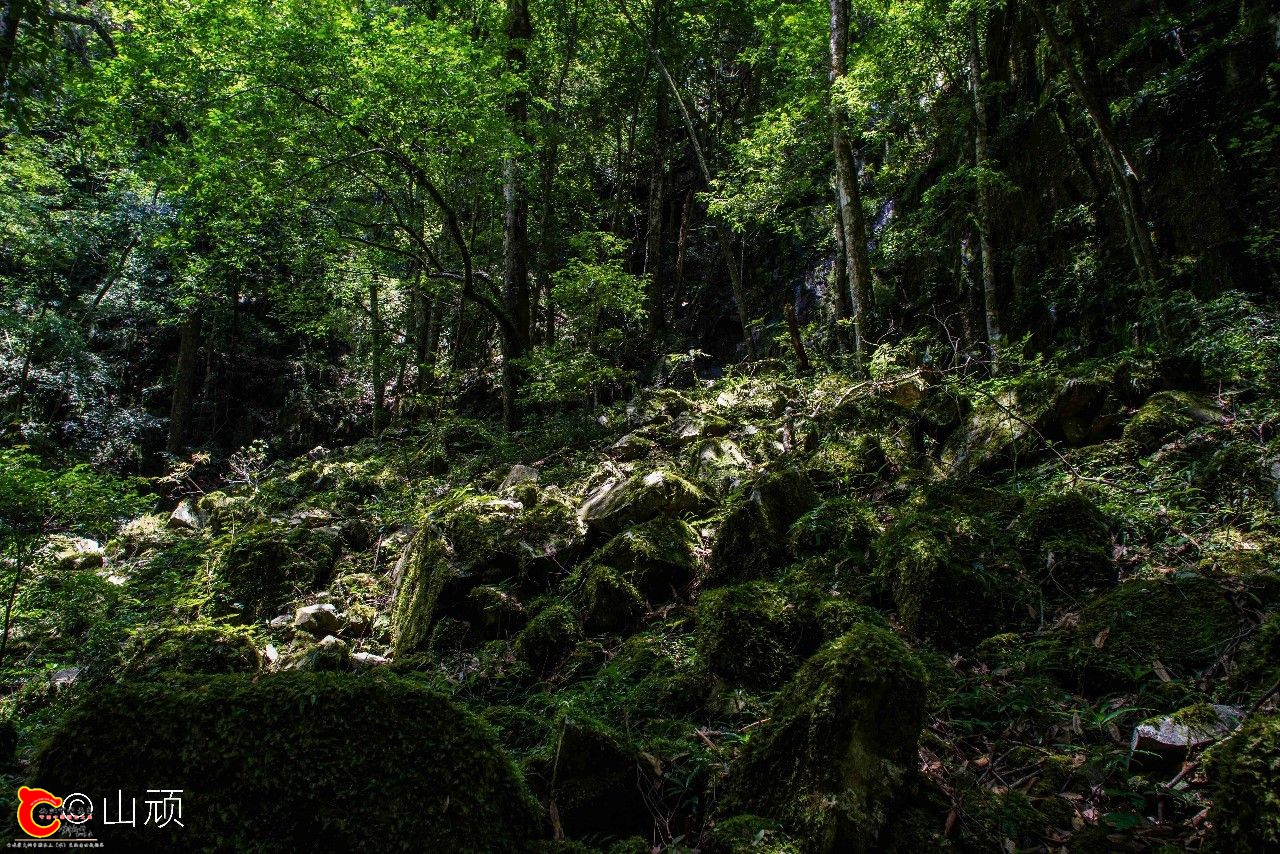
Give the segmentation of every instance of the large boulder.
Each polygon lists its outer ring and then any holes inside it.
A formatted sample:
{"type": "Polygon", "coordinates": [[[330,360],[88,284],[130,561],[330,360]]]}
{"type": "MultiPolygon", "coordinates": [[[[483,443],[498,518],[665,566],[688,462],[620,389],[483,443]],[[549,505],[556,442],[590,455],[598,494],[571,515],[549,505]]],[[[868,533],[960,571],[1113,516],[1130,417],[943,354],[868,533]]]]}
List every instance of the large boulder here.
{"type": "Polygon", "coordinates": [[[1225,419],[1220,408],[1206,396],[1180,391],[1166,391],[1153,394],[1124,427],[1123,438],[1133,443],[1143,452],[1152,452],[1173,439],[1185,434],[1197,425],[1219,423],[1225,419]]]}
{"type": "Polygon", "coordinates": [[[226,545],[217,564],[217,573],[226,585],[227,595],[244,610],[247,617],[256,618],[276,614],[284,603],[303,592],[313,590],[327,582],[332,573],[339,551],[337,534],[327,528],[311,529],[301,525],[291,527],[260,522],[225,537],[226,545]]]}
{"type": "Polygon", "coordinates": [[[1000,511],[992,506],[982,507],[981,502],[998,502],[1000,498],[977,491],[966,495],[956,494],[945,500],[930,495],[904,510],[873,546],[876,576],[887,589],[903,626],[911,633],[945,647],[957,647],[977,641],[1010,623],[1027,597],[1021,578],[1017,552],[1004,543],[1000,511]]]}
{"type": "Polygon", "coordinates": [[[706,580],[710,585],[761,577],[786,554],[788,532],[792,524],[820,503],[817,493],[807,474],[796,469],[787,468],[768,473],[740,491],[731,502],[712,543],[706,580]]]}
{"type": "Polygon", "coordinates": [[[793,673],[798,665],[797,654],[805,627],[800,611],[782,588],[768,582],[751,582],[704,592],[698,603],[697,616],[697,649],[703,661],[711,673],[733,685],[740,685],[759,690],[774,690],[793,673]]]}
{"type": "Polygon", "coordinates": [[[456,495],[430,507],[400,563],[392,612],[392,626],[395,649],[398,655],[425,650],[436,615],[444,613],[482,625],[491,621],[487,600],[470,596],[478,587],[502,585],[518,594],[537,592],[550,586],[550,575],[558,571],[560,563],[570,563],[582,543],[585,530],[573,507],[553,495],[544,492],[536,506],[527,509],[521,502],[476,495],[456,495]]]}
{"type": "Polygon", "coordinates": [[[681,520],[659,516],[649,521],[630,528],[617,535],[591,557],[591,563],[612,567],[630,582],[652,603],[665,602],[676,598],[692,579],[695,567],[694,548],[698,541],[697,535],[689,525],[681,520]]]}
{"type": "Polygon", "coordinates": [[[1111,536],[1107,519],[1088,497],[1077,491],[1043,493],[1032,501],[1018,523],[1020,544],[1025,563],[1047,600],[1073,602],[1085,592],[1114,586],[1119,572],[1112,558],[1111,536]]]}
{"type": "Polygon", "coordinates": [[[109,848],[138,852],[189,850],[246,851],[287,850],[518,850],[541,834],[540,812],[513,764],[497,745],[491,729],[447,697],[411,682],[379,674],[353,676],[293,673],[262,678],[225,676],[154,683],[124,683],[90,696],[66,718],[37,759],[33,785],[57,793],[121,793],[141,801],[156,787],[181,791],[182,824],[143,824],[147,806],[139,802],[136,826],[109,824],[94,818],[91,830],[109,848]]]}
{"type": "Polygon", "coordinates": [[[1042,382],[1022,381],[992,393],[984,393],[974,399],[966,420],[943,443],[940,460],[947,470],[958,472],[987,472],[996,470],[1016,459],[1034,456],[1043,448],[1043,434],[1035,427],[1050,405],[1052,392],[1042,382]]]}
{"type": "Polygon", "coordinates": [[[886,629],[862,623],[831,643],[807,661],[774,702],[770,720],[752,740],[730,770],[729,792],[720,807],[722,815],[757,815],[778,821],[809,852],[863,852],[873,850],[907,788],[917,761],[917,745],[925,711],[926,681],[924,669],[902,641],[886,629]]]}
{"type": "Polygon", "coordinates": [[[1127,581],[1087,605],[1077,617],[1040,645],[1046,667],[1070,675],[1077,687],[1092,694],[1130,689],[1158,664],[1175,679],[1193,679],[1204,668],[1216,661],[1224,650],[1234,643],[1242,628],[1242,617],[1232,600],[1230,592],[1212,579],[1196,576],[1177,576],[1165,579],[1138,579],[1127,581]]]}
{"type": "Polygon", "coordinates": [[[627,477],[608,479],[590,494],[578,513],[589,527],[607,534],[616,534],[635,525],[646,522],[658,516],[676,518],[706,510],[709,501],[702,490],[674,472],[660,469],[627,477]]]}

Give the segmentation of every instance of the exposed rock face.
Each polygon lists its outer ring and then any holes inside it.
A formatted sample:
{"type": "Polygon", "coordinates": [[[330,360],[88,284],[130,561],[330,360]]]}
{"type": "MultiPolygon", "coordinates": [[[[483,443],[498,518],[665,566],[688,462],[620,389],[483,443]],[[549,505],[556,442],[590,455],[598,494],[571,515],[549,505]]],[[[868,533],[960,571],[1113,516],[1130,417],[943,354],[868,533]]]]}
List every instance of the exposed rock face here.
{"type": "Polygon", "coordinates": [[[522,850],[542,831],[538,809],[514,766],[496,745],[490,730],[456,703],[415,683],[382,675],[282,674],[262,678],[233,676],[122,684],[91,696],[69,716],[37,761],[33,784],[51,791],[122,791],[143,793],[159,785],[182,790],[184,825],[143,826],[141,805],[136,826],[95,823],[96,835],[112,847],[136,852],[190,850],[193,844],[215,850],[253,850],[269,839],[273,847],[313,850],[321,839],[328,850],[385,850],[388,839],[410,839],[430,850],[522,850]],[[377,805],[377,821],[370,821],[370,805],[377,805]]]}
{"type": "Polygon", "coordinates": [[[902,642],[888,630],[863,623],[828,645],[805,663],[774,703],[770,719],[731,770],[730,790],[722,807],[722,815],[753,814],[776,820],[811,852],[860,852],[873,850],[896,801],[904,795],[917,762],[917,745],[924,714],[926,680],[923,668],[902,642]]]}

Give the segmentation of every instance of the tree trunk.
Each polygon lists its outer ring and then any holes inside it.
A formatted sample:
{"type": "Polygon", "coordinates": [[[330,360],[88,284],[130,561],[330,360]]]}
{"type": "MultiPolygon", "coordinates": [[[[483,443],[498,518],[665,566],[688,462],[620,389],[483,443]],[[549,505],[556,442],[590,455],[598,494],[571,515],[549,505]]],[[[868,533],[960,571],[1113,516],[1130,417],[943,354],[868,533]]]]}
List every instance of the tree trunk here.
{"type": "Polygon", "coordinates": [[[13,61],[16,53],[16,40],[27,5],[27,0],[4,0],[0,5],[0,105],[7,109],[11,99],[10,82],[13,61]]]}
{"type": "Polygon", "coordinates": [[[850,289],[854,336],[854,356],[859,370],[863,370],[868,354],[869,315],[872,307],[871,276],[867,245],[867,232],[860,193],[859,178],[850,141],[846,131],[848,120],[847,112],[834,95],[834,86],[845,76],[848,44],[848,19],[847,0],[829,0],[830,16],[830,56],[829,77],[833,87],[831,110],[833,151],[835,159],[835,180],[850,289]]]}
{"type": "Polygon", "coordinates": [[[188,315],[182,327],[179,350],[175,371],[167,449],[170,454],[179,455],[185,446],[193,417],[194,404],[198,383],[198,359],[202,330],[202,319],[200,309],[194,308],[188,315]]]}
{"type": "Polygon", "coordinates": [[[650,334],[656,338],[666,328],[662,274],[662,243],[665,178],[665,152],[667,128],[667,100],[665,87],[660,84],[655,95],[655,115],[650,185],[650,193],[647,223],[645,269],[647,274],[646,285],[646,298],[650,334]]]}
{"type": "Polygon", "coordinates": [[[788,303],[785,308],[785,316],[791,341],[797,360],[797,366],[800,373],[808,373],[811,369],[809,361],[798,326],[793,305],[788,303]]]}
{"type": "MultiPolygon", "coordinates": [[[[529,279],[529,263],[527,201],[522,183],[522,166],[515,151],[507,153],[504,163],[504,242],[503,301],[510,325],[503,324],[502,347],[503,362],[502,379],[502,398],[504,422],[508,429],[515,429],[519,424],[517,397],[522,378],[517,361],[527,354],[530,345],[531,307],[529,279]]],[[[508,39],[506,60],[509,72],[518,76],[525,74],[527,43],[533,36],[527,0],[507,0],[506,34],[508,39]]],[[[506,111],[514,135],[522,140],[525,136],[528,116],[528,88],[522,83],[507,99],[506,111]]]]}
{"type": "Polygon", "coordinates": [[[843,220],[837,192],[836,199],[834,230],[836,251],[830,280],[831,302],[835,320],[833,336],[840,352],[847,353],[851,348],[846,324],[853,318],[850,303],[846,245],[844,238],[843,220]]]}
{"type": "Polygon", "coordinates": [[[670,302],[670,310],[673,314],[679,310],[682,295],[685,269],[687,241],[691,218],[694,192],[691,190],[687,192],[683,207],[677,241],[675,271],[670,302]]]}
{"type": "Polygon", "coordinates": [[[381,313],[379,280],[377,274],[370,276],[368,294],[369,302],[371,379],[374,398],[372,418],[373,432],[375,436],[380,435],[383,425],[383,418],[385,411],[385,378],[383,374],[383,355],[384,346],[381,313]]]}
{"type": "Polygon", "coordinates": [[[996,260],[991,238],[991,224],[992,214],[989,182],[986,176],[989,165],[989,134],[987,106],[982,89],[982,60],[978,13],[974,11],[969,14],[969,48],[970,82],[975,118],[975,166],[977,174],[977,221],[981,257],[982,285],[986,338],[991,354],[993,371],[998,365],[1002,334],[999,316],[995,266],[996,260]]]}
{"type": "Polygon", "coordinates": [[[1108,167],[1111,173],[1131,250],[1140,279],[1148,285],[1160,279],[1161,271],[1149,230],[1143,221],[1140,191],[1141,180],[1132,158],[1125,149],[1113,127],[1105,105],[1083,78],[1068,45],[1058,31],[1041,0],[1025,0],[1041,27],[1068,79],[1073,90],[1082,103],[1101,141],[1108,167]]]}

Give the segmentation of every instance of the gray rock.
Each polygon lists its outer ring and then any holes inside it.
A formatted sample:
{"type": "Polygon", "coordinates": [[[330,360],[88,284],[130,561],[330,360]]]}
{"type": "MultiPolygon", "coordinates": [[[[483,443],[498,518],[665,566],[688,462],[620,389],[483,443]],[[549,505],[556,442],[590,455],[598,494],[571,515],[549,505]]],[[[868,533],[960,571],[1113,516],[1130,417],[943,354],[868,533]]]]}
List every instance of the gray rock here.
{"type": "Polygon", "coordinates": [[[278,630],[287,628],[291,626],[294,620],[294,615],[284,614],[276,617],[269,621],[268,625],[272,629],[278,630]]]}
{"type": "Polygon", "coordinates": [[[345,624],[334,605],[327,603],[322,603],[303,607],[297,610],[293,623],[294,627],[308,632],[315,636],[330,635],[341,630],[345,624]]]}
{"type": "Polygon", "coordinates": [[[675,518],[707,508],[708,499],[700,489],[674,473],[661,470],[638,474],[626,479],[612,478],[604,482],[589,496],[579,512],[580,518],[590,526],[607,533],[615,533],[662,515],[675,518]]]}
{"type": "Polygon", "coordinates": [[[390,659],[386,657],[366,652],[356,652],[351,657],[353,662],[359,669],[370,669],[390,663],[390,659]]]}
{"type": "Polygon", "coordinates": [[[96,569],[105,565],[105,550],[96,540],[60,535],[51,538],[46,550],[52,557],[56,569],[68,571],[96,569]]]}
{"type": "Polygon", "coordinates": [[[78,679],[81,673],[81,668],[77,667],[70,667],[54,671],[51,676],[50,680],[55,689],[61,689],[69,686],[75,683],[78,679]]]}
{"type": "Polygon", "coordinates": [[[309,529],[316,529],[323,528],[331,524],[334,520],[333,514],[326,510],[318,508],[306,508],[295,513],[288,519],[288,524],[292,526],[304,526],[309,529]]]}
{"type": "Polygon", "coordinates": [[[500,492],[506,492],[524,484],[530,483],[536,486],[540,481],[540,473],[532,467],[520,464],[515,464],[504,480],[500,488],[500,492]]]}
{"type": "Polygon", "coordinates": [[[656,447],[655,443],[648,439],[635,433],[630,433],[622,437],[609,448],[609,455],[615,459],[624,462],[638,460],[644,458],[654,451],[656,447]]]}
{"type": "Polygon", "coordinates": [[[170,529],[196,531],[202,530],[207,521],[207,515],[198,509],[190,499],[183,499],[174,510],[167,521],[167,525],[170,529]]]}
{"type": "Polygon", "coordinates": [[[520,501],[525,508],[533,507],[538,503],[540,475],[536,469],[520,464],[515,464],[499,488],[499,495],[520,501]]]}
{"type": "Polygon", "coordinates": [[[1131,740],[1129,763],[1133,771],[1176,771],[1192,752],[1216,742],[1239,728],[1244,718],[1243,710],[1232,706],[1204,704],[1183,709],[1170,715],[1152,717],[1139,724],[1134,730],[1131,740]]]}

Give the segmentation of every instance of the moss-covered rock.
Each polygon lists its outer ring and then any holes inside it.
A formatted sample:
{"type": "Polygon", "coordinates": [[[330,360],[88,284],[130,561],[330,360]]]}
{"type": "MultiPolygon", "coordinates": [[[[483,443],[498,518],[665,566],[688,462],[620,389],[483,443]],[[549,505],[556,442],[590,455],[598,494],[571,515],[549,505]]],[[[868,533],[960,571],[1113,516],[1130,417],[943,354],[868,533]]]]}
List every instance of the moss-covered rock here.
{"type": "Polygon", "coordinates": [[[852,499],[832,499],[824,502],[795,521],[790,529],[788,537],[791,553],[798,558],[826,553],[837,560],[865,564],[869,548],[881,532],[876,517],[866,503],[852,499]]]}
{"type": "Polygon", "coordinates": [[[675,599],[692,579],[695,568],[694,547],[698,540],[696,532],[684,521],[660,516],[645,523],[633,527],[619,534],[592,556],[591,562],[613,567],[651,602],[656,603],[675,599]]]}
{"type": "Polygon", "coordinates": [[[537,505],[527,510],[520,502],[460,492],[428,508],[415,537],[401,559],[392,614],[393,637],[397,655],[421,650],[436,616],[447,613],[484,628],[499,620],[498,630],[515,627],[514,623],[501,624],[502,615],[492,612],[493,597],[470,596],[479,586],[494,586],[513,596],[550,587],[550,573],[559,571],[559,562],[570,563],[582,542],[585,531],[573,507],[553,495],[543,494],[537,505]]]}
{"type": "Polygon", "coordinates": [[[1052,394],[1052,385],[1042,378],[1029,377],[1015,380],[996,392],[984,392],[974,399],[966,421],[947,438],[941,450],[940,460],[949,471],[989,472],[997,470],[1020,458],[1031,459],[1043,448],[1043,436],[1034,426],[1048,408],[1052,394]]]}
{"type": "Polygon", "coordinates": [[[225,546],[217,563],[216,573],[224,582],[231,598],[242,606],[247,616],[257,618],[273,615],[292,598],[322,586],[331,575],[339,553],[337,534],[327,529],[312,529],[302,526],[284,526],[260,522],[227,536],[225,546]]]}
{"type": "Polygon", "coordinates": [[[732,684],[765,690],[778,688],[799,666],[798,654],[804,637],[804,620],[797,606],[778,585],[765,582],[752,582],[708,591],[699,599],[697,611],[697,648],[710,673],[732,684]]]}
{"type": "Polygon", "coordinates": [[[1280,680],[1280,611],[1273,614],[1255,631],[1237,662],[1237,669],[1231,673],[1231,683],[1236,689],[1255,694],[1263,692],[1280,680]]]}
{"type": "Polygon", "coordinates": [[[807,471],[812,480],[820,486],[866,487],[874,483],[884,475],[889,465],[887,456],[879,440],[874,435],[858,435],[851,438],[837,436],[831,437],[822,442],[809,460],[807,471]]]}
{"type": "Polygon", "coordinates": [[[399,575],[392,610],[392,632],[396,656],[407,655],[424,650],[429,639],[441,594],[453,575],[449,559],[448,545],[430,528],[422,528],[407,548],[398,570],[399,575]]]}
{"type": "Polygon", "coordinates": [[[572,838],[604,833],[614,837],[648,832],[653,824],[640,791],[637,772],[638,753],[625,734],[586,714],[565,708],[558,712],[547,743],[526,762],[526,773],[531,785],[548,806],[553,805],[563,831],[572,838]]]}
{"type": "Polygon", "coordinates": [[[1086,496],[1077,491],[1043,494],[1033,500],[1019,522],[1019,536],[1025,564],[1048,600],[1075,600],[1087,591],[1100,589],[1115,584],[1117,570],[1111,555],[1111,536],[1106,518],[1086,496]]]}
{"type": "Polygon", "coordinates": [[[679,633],[679,625],[663,627],[669,631],[649,630],[628,639],[596,678],[590,689],[595,696],[607,697],[628,716],[637,720],[692,716],[704,705],[710,694],[712,686],[698,653],[693,636],[679,633]]]}
{"type": "Polygon", "coordinates": [[[903,625],[912,633],[945,646],[968,644],[1007,626],[1019,603],[1026,600],[1025,588],[1021,581],[1015,552],[1002,546],[1002,532],[994,512],[969,514],[951,504],[925,499],[899,516],[873,546],[877,577],[885,584],[903,625]]]}
{"type": "Polygon", "coordinates": [[[535,674],[548,675],[572,653],[582,633],[576,614],[566,605],[556,602],[543,606],[514,640],[513,649],[516,658],[528,665],[535,674]]]}
{"type": "Polygon", "coordinates": [[[862,624],[813,655],[781,693],[772,708],[771,718],[731,768],[729,792],[721,806],[722,815],[753,814],[776,820],[809,852],[872,851],[883,828],[887,825],[917,763],[917,744],[924,714],[926,682],[922,666],[899,639],[886,629],[862,624]]]}
{"type": "Polygon", "coordinates": [[[1039,420],[1037,427],[1047,438],[1077,447],[1094,444],[1120,435],[1124,408],[1112,382],[1105,378],[1075,378],[1065,381],[1039,420]]]}
{"type": "Polygon", "coordinates": [[[1226,590],[1214,581],[1194,575],[1160,580],[1132,580],[1124,583],[1085,607],[1076,623],[1041,646],[1046,654],[1044,665],[1053,670],[1067,669],[1089,693],[1131,687],[1149,674],[1157,660],[1174,679],[1189,679],[1218,658],[1224,648],[1235,641],[1241,627],[1241,617],[1226,590]]]}
{"type": "Polygon", "coordinates": [[[1124,428],[1123,437],[1133,443],[1144,453],[1152,451],[1174,438],[1185,434],[1196,425],[1220,422],[1223,417],[1220,409],[1207,397],[1183,391],[1164,391],[1152,395],[1143,405],[1124,428]]]}
{"type": "Polygon", "coordinates": [[[123,671],[128,677],[153,676],[163,673],[205,674],[221,674],[257,671],[261,666],[261,657],[250,633],[246,628],[203,624],[170,626],[142,632],[135,636],[126,655],[123,671]]]}
{"type": "Polygon", "coordinates": [[[609,565],[593,563],[586,568],[582,594],[587,628],[595,632],[628,633],[640,625],[646,611],[645,599],[632,582],[629,574],[609,565]]]}
{"type": "Polygon", "coordinates": [[[1234,736],[1210,751],[1208,765],[1213,806],[1210,816],[1213,828],[1206,843],[1206,850],[1223,854],[1230,852],[1260,852],[1280,850],[1280,716],[1256,717],[1234,736]]]}
{"type": "Polygon", "coordinates": [[[784,468],[767,474],[742,490],[730,504],[712,543],[706,582],[712,585],[761,577],[786,554],[787,533],[794,522],[817,505],[819,500],[813,484],[805,473],[793,468],[784,468]]]}
{"type": "Polygon", "coordinates": [[[660,515],[670,518],[678,518],[706,510],[710,503],[701,489],[674,472],[659,469],[650,472],[637,474],[625,479],[611,479],[599,486],[587,499],[579,512],[582,519],[591,527],[607,534],[616,534],[630,527],[649,521],[660,515]]]}
{"type": "Polygon", "coordinates": [[[182,790],[184,826],[142,826],[94,824],[95,835],[110,847],[133,851],[322,849],[329,850],[515,850],[542,833],[539,811],[514,766],[498,747],[491,729],[447,698],[409,681],[383,675],[284,674],[260,679],[234,676],[117,685],[92,696],[68,716],[37,759],[33,784],[54,791],[145,793],[158,785],[182,790]]]}
{"type": "Polygon", "coordinates": [[[521,629],[527,620],[526,608],[516,594],[503,585],[481,585],[470,590],[467,596],[467,614],[473,616],[472,625],[480,637],[490,639],[508,636],[521,629]]]}
{"type": "Polygon", "coordinates": [[[739,444],[728,438],[713,438],[698,444],[691,455],[689,464],[700,482],[706,484],[716,495],[723,495],[735,488],[748,476],[752,467],[750,461],[739,444]]]}
{"type": "Polygon", "coordinates": [[[754,815],[738,815],[716,821],[711,834],[713,850],[727,854],[799,854],[802,850],[800,843],[790,838],[776,821],[754,815]]]}

